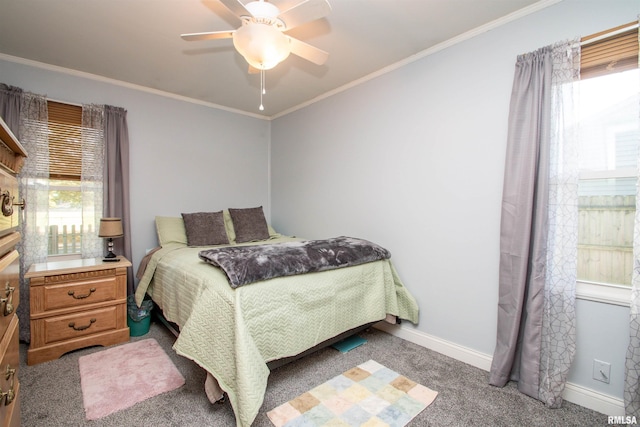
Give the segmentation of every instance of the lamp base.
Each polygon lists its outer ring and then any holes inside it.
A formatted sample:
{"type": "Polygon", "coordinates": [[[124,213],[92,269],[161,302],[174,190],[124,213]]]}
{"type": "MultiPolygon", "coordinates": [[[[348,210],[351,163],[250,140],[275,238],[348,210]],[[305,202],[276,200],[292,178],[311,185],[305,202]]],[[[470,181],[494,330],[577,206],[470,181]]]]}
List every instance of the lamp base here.
{"type": "Polygon", "coordinates": [[[113,251],[113,239],[109,237],[108,242],[108,249],[107,253],[103,259],[103,261],[108,262],[116,262],[121,260],[118,258],[117,257],[113,251]]]}
{"type": "Polygon", "coordinates": [[[105,262],[115,262],[120,261],[120,257],[119,259],[112,250],[109,250],[102,260],[105,262]]]}

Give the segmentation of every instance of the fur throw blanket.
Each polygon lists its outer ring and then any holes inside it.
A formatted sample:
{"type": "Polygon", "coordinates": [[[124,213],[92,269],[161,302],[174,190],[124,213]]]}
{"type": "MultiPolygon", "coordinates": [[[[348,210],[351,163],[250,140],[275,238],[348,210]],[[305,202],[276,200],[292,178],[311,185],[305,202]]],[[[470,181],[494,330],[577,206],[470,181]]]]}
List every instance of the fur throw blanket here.
{"type": "Polygon", "coordinates": [[[199,252],[199,257],[206,262],[222,269],[228,277],[230,285],[234,288],[245,284],[277,277],[294,275],[351,266],[389,258],[391,255],[389,251],[371,242],[361,239],[342,236],[324,240],[314,240],[245,246],[222,247],[204,250],[199,252]]]}

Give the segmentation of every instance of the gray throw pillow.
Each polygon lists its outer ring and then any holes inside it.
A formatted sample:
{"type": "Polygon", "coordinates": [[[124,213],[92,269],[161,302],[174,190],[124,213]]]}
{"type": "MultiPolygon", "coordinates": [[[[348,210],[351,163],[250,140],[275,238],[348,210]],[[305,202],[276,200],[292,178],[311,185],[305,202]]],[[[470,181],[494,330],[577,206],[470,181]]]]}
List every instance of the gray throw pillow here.
{"type": "Polygon", "coordinates": [[[229,208],[229,212],[233,223],[234,230],[236,235],[236,242],[239,243],[254,241],[265,240],[269,239],[269,232],[262,206],[261,207],[238,209],[229,208]]]}
{"type": "Polygon", "coordinates": [[[188,246],[206,246],[224,244],[228,244],[229,242],[224,223],[223,213],[221,211],[217,212],[182,213],[187,239],[188,246]]]}

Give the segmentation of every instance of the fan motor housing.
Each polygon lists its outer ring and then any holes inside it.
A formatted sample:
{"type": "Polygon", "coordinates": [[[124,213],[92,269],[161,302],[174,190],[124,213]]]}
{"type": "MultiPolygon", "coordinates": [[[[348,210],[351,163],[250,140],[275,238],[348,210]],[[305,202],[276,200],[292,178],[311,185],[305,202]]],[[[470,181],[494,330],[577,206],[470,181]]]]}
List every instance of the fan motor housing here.
{"type": "Polygon", "coordinates": [[[284,23],[277,18],[281,11],[274,4],[263,1],[253,1],[245,5],[245,7],[251,14],[251,16],[242,16],[241,18],[244,26],[250,23],[256,23],[270,25],[274,26],[282,31],[285,27],[284,23]]]}

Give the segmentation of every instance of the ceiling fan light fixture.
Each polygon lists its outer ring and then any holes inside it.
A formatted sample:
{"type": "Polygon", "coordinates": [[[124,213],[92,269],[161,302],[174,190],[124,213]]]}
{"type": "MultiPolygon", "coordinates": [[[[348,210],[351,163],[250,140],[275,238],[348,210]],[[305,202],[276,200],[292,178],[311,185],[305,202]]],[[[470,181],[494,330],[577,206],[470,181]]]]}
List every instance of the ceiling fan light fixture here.
{"type": "Polygon", "coordinates": [[[287,4],[288,8],[282,14],[276,5],[265,0],[254,0],[244,4],[244,0],[218,0],[228,9],[242,21],[242,26],[234,31],[219,31],[181,34],[182,38],[188,41],[232,38],[235,49],[245,58],[249,65],[249,73],[260,72],[260,110],[264,110],[262,99],[265,92],[265,71],[273,68],[288,57],[290,53],[319,65],[323,65],[327,59],[328,53],[287,35],[283,34],[284,31],[294,28],[304,23],[316,20],[324,17],[332,10],[328,0],[300,0],[294,5],[287,4]]]}
{"type": "Polygon", "coordinates": [[[271,25],[256,23],[249,23],[241,27],[233,33],[233,43],[236,49],[252,67],[261,70],[267,70],[274,67],[288,57],[291,51],[290,39],[280,31],[271,25]]]}

